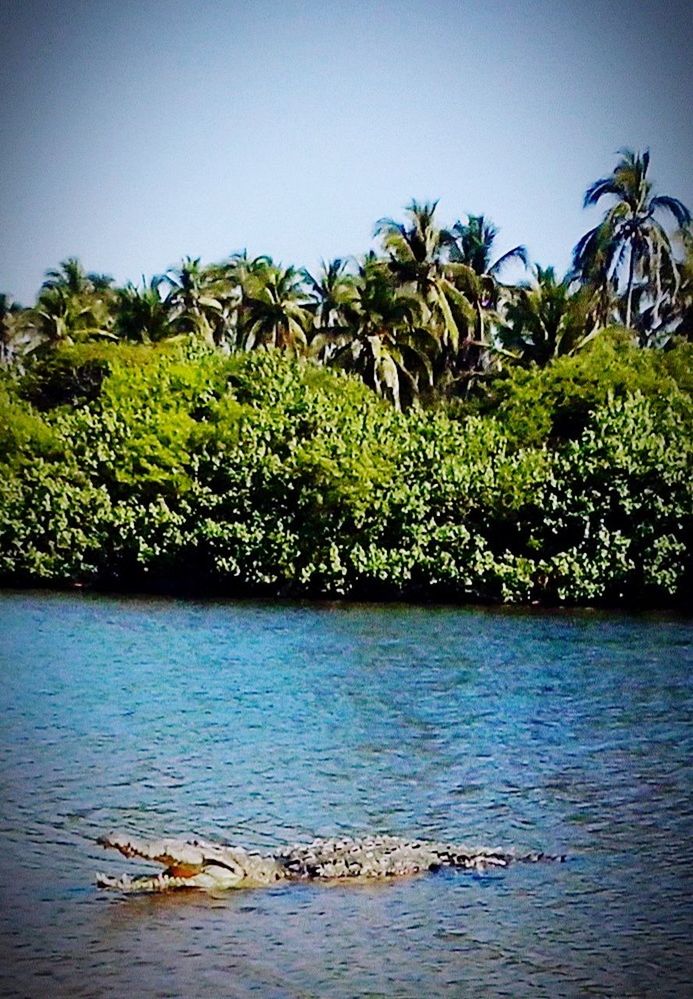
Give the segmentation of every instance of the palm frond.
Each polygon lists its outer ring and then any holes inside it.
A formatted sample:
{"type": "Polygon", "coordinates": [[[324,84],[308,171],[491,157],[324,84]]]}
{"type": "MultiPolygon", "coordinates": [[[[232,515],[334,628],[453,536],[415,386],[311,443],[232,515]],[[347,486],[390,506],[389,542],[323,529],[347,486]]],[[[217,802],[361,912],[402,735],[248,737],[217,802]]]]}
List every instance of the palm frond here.
{"type": "Polygon", "coordinates": [[[678,199],[668,196],[657,196],[652,198],[650,204],[652,211],[660,209],[664,210],[674,217],[679,227],[683,228],[691,224],[692,218],[690,210],[678,199]]]}
{"type": "Polygon", "coordinates": [[[519,260],[525,267],[529,267],[529,257],[527,248],[523,245],[518,245],[500,256],[489,269],[489,275],[496,276],[505,264],[513,260],[519,260]]]}
{"type": "Polygon", "coordinates": [[[620,188],[613,176],[610,176],[599,179],[589,186],[585,193],[583,201],[583,208],[596,204],[603,197],[607,195],[612,195],[618,197],[620,193],[620,188]]]}

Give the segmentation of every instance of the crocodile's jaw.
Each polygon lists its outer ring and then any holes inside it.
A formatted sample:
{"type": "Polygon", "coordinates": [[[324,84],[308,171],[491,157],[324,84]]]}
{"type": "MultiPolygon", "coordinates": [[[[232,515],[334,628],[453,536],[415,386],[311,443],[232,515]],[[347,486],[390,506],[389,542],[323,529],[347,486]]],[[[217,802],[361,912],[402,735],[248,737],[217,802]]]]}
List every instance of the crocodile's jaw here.
{"type": "Polygon", "coordinates": [[[241,875],[215,865],[211,867],[203,867],[197,872],[182,876],[165,871],[157,875],[143,875],[132,877],[126,874],[116,877],[100,873],[96,874],[96,883],[99,888],[126,893],[158,893],[176,889],[193,888],[208,890],[226,890],[244,886],[244,879],[241,875]]]}
{"type": "Polygon", "coordinates": [[[167,839],[147,840],[125,833],[112,833],[99,838],[98,842],[104,847],[115,849],[128,858],[139,858],[162,864],[165,869],[160,875],[133,877],[126,876],[114,877],[103,874],[97,875],[97,884],[101,887],[123,892],[157,892],[183,888],[194,888],[212,891],[268,885],[286,876],[286,872],[273,858],[239,848],[226,846],[197,839],[183,840],[167,839]]]}
{"type": "Polygon", "coordinates": [[[144,892],[158,892],[184,888],[195,888],[207,890],[226,890],[243,886],[248,882],[248,872],[245,852],[197,841],[155,840],[144,840],[124,834],[111,834],[100,838],[98,842],[105,847],[116,849],[128,858],[137,857],[163,864],[166,869],[158,875],[143,875],[132,877],[126,874],[116,877],[100,873],[95,877],[98,887],[129,893],[144,892]]]}

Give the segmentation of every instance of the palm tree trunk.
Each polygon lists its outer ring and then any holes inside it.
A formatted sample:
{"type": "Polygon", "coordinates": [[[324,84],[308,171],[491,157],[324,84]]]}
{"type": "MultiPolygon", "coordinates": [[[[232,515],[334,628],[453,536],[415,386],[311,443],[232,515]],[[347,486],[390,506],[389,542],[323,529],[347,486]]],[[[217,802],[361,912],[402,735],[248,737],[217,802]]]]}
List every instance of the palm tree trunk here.
{"type": "Polygon", "coordinates": [[[476,305],[477,315],[477,339],[482,342],[484,341],[484,323],[483,306],[481,302],[477,301],[476,305]]]}
{"type": "Polygon", "coordinates": [[[629,271],[627,289],[625,324],[627,328],[631,328],[632,295],[634,279],[635,259],[635,255],[633,243],[631,241],[630,250],[629,271]]]}

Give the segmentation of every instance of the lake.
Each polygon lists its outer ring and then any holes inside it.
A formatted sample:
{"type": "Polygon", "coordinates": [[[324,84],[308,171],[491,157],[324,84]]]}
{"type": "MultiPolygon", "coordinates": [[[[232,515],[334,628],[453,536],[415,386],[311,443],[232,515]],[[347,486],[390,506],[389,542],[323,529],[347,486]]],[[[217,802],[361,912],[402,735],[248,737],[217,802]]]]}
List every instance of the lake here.
{"type": "Polygon", "coordinates": [[[0,991],[3,996],[332,997],[375,996],[685,996],[691,994],[693,627],[674,616],[429,607],[261,602],[199,602],[7,591],[0,595],[0,716],[1,840],[0,991]],[[568,854],[568,863],[523,865],[484,874],[452,871],[367,885],[290,884],[209,896],[199,892],[123,897],[94,888],[95,871],[140,873],[148,867],[102,851],[94,839],[113,828],[154,836],[191,833],[264,849],[319,836],[383,833],[568,854]]]}

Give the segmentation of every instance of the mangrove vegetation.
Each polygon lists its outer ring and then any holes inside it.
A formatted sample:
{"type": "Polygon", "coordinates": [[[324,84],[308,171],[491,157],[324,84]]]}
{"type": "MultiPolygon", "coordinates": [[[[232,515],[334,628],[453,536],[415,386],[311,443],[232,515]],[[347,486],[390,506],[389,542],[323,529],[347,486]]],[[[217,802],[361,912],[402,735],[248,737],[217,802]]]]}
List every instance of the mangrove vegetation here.
{"type": "Polygon", "coordinates": [[[604,207],[602,220],[577,243],[567,275],[531,262],[523,245],[497,255],[497,229],[484,215],[469,215],[446,226],[439,222],[436,203],[410,202],[401,220],[382,218],[374,225],[376,248],[360,258],[328,260],[317,274],[242,252],[210,266],[193,257],[148,280],[118,288],[110,276],[88,272],[72,257],[48,273],[33,305],[25,308],[0,295],[0,581],[5,585],[66,585],[239,594],[668,606],[691,593],[692,215],[678,199],[655,193],[649,175],[650,155],[623,150],[612,172],[588,186],[584,204],[604,207]]]}

